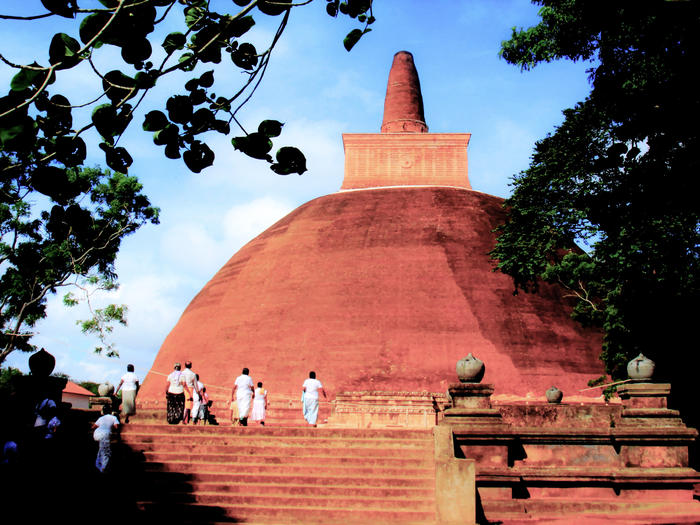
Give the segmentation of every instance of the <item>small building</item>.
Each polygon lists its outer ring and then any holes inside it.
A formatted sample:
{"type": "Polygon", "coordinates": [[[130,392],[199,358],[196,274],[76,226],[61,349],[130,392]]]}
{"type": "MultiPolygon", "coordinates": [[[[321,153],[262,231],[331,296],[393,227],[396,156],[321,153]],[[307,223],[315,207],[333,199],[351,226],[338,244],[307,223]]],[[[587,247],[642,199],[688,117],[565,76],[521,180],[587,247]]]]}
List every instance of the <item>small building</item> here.
{"type": "Polygon", "coordinates": [[[73,382],[68,379],[66,386],[62,392],[62,402],[71,404],[72,408],[85,409],[90,409],[90,397],[93,397],[95,394],[88,390],[73,382]]]}

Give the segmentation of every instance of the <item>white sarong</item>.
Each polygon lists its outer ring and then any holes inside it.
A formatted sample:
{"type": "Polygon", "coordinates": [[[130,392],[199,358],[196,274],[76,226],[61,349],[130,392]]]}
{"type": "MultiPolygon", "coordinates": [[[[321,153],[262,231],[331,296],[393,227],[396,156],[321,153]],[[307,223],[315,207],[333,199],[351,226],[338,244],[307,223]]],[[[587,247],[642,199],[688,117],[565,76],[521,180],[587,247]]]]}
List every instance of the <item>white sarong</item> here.
{"type": "Polygon", "coordinates": [[[104,472],[110,462],[111,456],[111,431],[99,428],[94,431],[93,436],[94,440],[98,442],[99,446],[95,466],[100,472],[104,472]]]}
{"type": "Polygon", "coordinates": [[[303,395],[303,414],[306,421],[310,424],[316,424],[317,418],[318,417],[319,403],[318,397],[314,397],[307,395],[303,395]]]}
{"type": "Polygon", "coordinates": [[[236,399],[238,407],[238,418],[241,419],[247,418],[249,414],[251,406],[252,392],[248,391],[241,391],[239,390],[237,394],[237,399],[236,399]]]}

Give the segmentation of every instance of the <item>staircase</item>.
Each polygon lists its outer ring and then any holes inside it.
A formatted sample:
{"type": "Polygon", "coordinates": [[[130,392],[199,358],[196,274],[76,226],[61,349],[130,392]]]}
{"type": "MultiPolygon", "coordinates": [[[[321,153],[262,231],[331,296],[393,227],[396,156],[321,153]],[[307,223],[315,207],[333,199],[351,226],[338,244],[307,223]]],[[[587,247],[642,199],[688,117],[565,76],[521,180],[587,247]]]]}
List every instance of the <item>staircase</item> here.
{"type": "Polygon", "coordinates": [[[197,523],[239,522],[252,523],[412,523],[435,524],[435,473],[433,459],[433,438],[431,430],[385,430],[258,426],[251,427],[171,425],[149,422],[135,422],[124,426],[121,433],[122,443],[143,457],[137,497],[141,511],[158,522],[197,523]]]}

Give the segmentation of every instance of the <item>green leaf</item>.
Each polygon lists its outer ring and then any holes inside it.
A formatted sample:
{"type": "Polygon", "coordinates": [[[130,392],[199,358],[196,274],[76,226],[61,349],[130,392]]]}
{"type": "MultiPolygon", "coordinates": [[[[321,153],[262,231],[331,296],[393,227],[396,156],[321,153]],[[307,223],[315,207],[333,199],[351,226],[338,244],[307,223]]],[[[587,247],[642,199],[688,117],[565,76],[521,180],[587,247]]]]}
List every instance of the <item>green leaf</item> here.
{"type": "Polygon", "coordinates": [[[112,169],[120,173],[126,173],[133,162],[132,158],[126,149],[122,147],[114,147],[111,145],[103,142],[99,146],[105,153],[106,164],[112,169]]]}
{"type": "Polygon", "coordinates": [[[74,18],[77,7],[76,0],[41,0],[42,5],[51,12],[60,16],[68,18],[74,18]]]}
{"type": "Polygon", "coordinates": [[[180,147],[176,140],[176,142],[172,142],[167,144],[165,148],[165,154],[167,158],[172,159],[176,159],[180,158],[180,147]]]}
{"type": "Polygon", "coordinates": [[[371,31],[370,27],[365,29],[366,30],[354,29],[348,33],[343,42],[345,49],[349,52],[357,43],[363,35],[371,31]]]}
{"type": "Polygon", "coordinates": [[[169,54],[177,50],[183,49],[186,42],[186,38],[184,34],[180,32],[173,32],[166,36],[166,37],[162,44],[163,49],[169,54]]]}
{"type": "Polygon", "coordinates": [[[191,6],[184,9],[186,26],[191,29],[196,25],[205,19],[206,10],[201,7],[191,6]]]}
{"type": "Polygon", "coordinates": [[[83,191],[81,185],[72,183],[69,179],[66,170],[53,166],[40,166],[32,172],[31,181],[33,188],[40,193],[48,196],[56,202],[65,206],[72,199],[78,196],[83,191]]]}
{"type": "Polygon", "coordinates": [[[198,80],[198,85],[202,87],[207,88],[212,86],[214,82],[214,74],[213,70],[209,70],[211,71],[207,71],[200,76],[198,80]]]}
{"type": "Polygon", "coordinates": [[[70,291],[69,293],[65,294],[63,298],[63,304],[66,306],[73,307],[71,306],[75,306],[80,303],[70,291]]]}
{"type": "Polygon", "coordinates": [[[84,163],[86,157],[87,151],[85,143],[82,138],[74,136],[59,136],[55,141],[53,146],[55,153],[55,159],[68,167],[72,167],[80,165],[84,163]]]}
{"type": "Polygon", "coordinates": [[[269,153],[273,145],[271,139],[260,133],[252,133],[246,136],[234,137],[231,142],[234,148],[253,158],[264,160],[272,163],[272,159],[269,153]]]}
{"type": "Polygon", "coordinates": [[[279,4],[291,4],[293,0],[259,0],[257,6],[260,11],[267,15],[276,16],[281,14],[290,8],[289,6],[279,4]]]}
{"type": "MultiPolygon", "coordinates": [[[[32,86],[38,86],[43,80],[45,78],[46,72],[42,71],[27,69],[22,69],[12,78],[10,86],[12,91],[22,91],[32,86]]],[[[31,66],[40,67],[35,61],[31,66]]]]}
{"type": "Polygon", "coordinates": [[[196,66],[197,60],[192,52],[188,52],[182,54],[178,60],[178,63],[181,64],[180,67],[183,71],[192,71],[196,66]]]}
{"type": "Polygon", "coordinates": [[[129,113],[131,108],[128,104],[121,107],[119,114],[112,104],[102,104],[94,109],[92,115],[92,121],[97,130],[106,142],[113,143],[113,137],[121,134],[126,128],[132,117],[129,113]]]}
{"type": "Polygon", "coordinates": [[[193,114],[191,119],[192,133],[195,134],[205,132],[213,128],[215,124],[215,118],[213,112],[206,108],[200,108],[193,114]]]}
{"type": "Polygon", "coordinates": [[[252,16],[247,16],[237,19],[230,23],[226,31],[226,35],[230,38],[233,37],[238,38],[249,31],[255,24],[255,22],[252,16]]]}
{"type": "Polygon", "coordinates": [[[149,89],[155,86],[158,76],[158,71],[153,71],[145,72],[141,71],[136,74],[134,78],[136,85],[139,89],[149,89]]]}
{"type": "Polygon", "coordinates": [[[282,147],[277,151],[276,156],[277,163],[273,163],[270,168],[273,171],[279,175],[287,175],[293,173],[297,173],[300,175],[307,171],[305,157],[301,151],[294,147],[282,147]]]}
{"type": "Polygon", "coordinates": [[[135,64],[146,61],[151,56],[152,50],[151,44],[147,38],[142,38],[129,39],[122,47],[121,55],[125,62],[131,64],[135,64]]]}
{"type": "Polygon", "coordinates": [[[145,116],[144,121],[142,126],[144,131],[155,132],[161,130],[168,125],[169,121],[163,112],[156,110],[148,112],[145,116]]]}
{"type": "Polygon", "coordinates": [[[173,122],[183,124],[187,123],[191,119],[193,112],[193,105],[188,96],[176,95],[171,97],[170,97],[166,103],[166,108],[168,112],[169,119],[173,122]]]}
{"type": "Polygon", "coordinates": [[[268,137],[276,137],[280,135],[282,128],[284,124],[278,121],[274,120],[265,120],[260,123],[258,128],[258,132],[268,137]]]}
{"type": "Polygon", "coordinates": [[[114,103],[119,103],[125,99],[129,99],[135,97],[138,91],[136,88],[136,80],[117,70],[113,70],[104,75],[102,85],[108,98],[114,103]]]}
{"type": "Polygon", "coordinates": [[[171,124],[167,124],[165,127],[159,130],[154,133],[153,140],[156,145],[168,145],[172,144],[177,145],[178,138],[179,134],[179,129],[177,125],[171,124]]]}
{"type": "Polygon", "coordinates": [[[81,60],[77,53],[80,49],[80,43],[65,33],[56,33],[52,39],[49,49],[49,62],[53,65],[60,64],[55,69],[67,69],[73,67],[81,60]]]}
{"type": "Polygon", "coordinates": [[[244,43],[238,46],[231,54],[232,61],[239,67],[246,70],[252,70],[257,64],[258,60],[256,48],[252,44],[244,43]]]}
{"type": "Polygon", "coordinates": [[[191,146],[190,149],[185,151],[182,156],[185,163],[190,170],[195,173],[200,173],[205,168],[213,164],[215,155],[207,145],[198,141],[194,141],[191,146]]]}
{"type": "Polygon", "coordinates": [[[195,89],[190,93],[188,97],[193,105],[199,105],[209,101],[205,89],[195,89]]]}
{"type": "MultiPolygon", "coordinates": [[[[83,19],[80,25],[79,32],[80,39],[85,45],[89,42],[102,31],[111,18],[110,14],[101,12],[92,14],[83,19]]],[[[98,47],[104,42],[108,42],[111,40],[109,39],[110,27],[92,44],[96,47],[98,47]]]]}
{"type": "Polygon", "coordinates": [[[10,115],[4,118],[3,124],[0,128],[0,145],[5,149],[19,151],[28,151],[35,147],[37,131],[37,125],[35,121],[26,115],[19,114],[17,115],[10,115]]]}
{"type": "Polygon", "coordinates": [[[70,103],[64,96],[58,94],[50,98],[49,103],[45,105],[45,110],[48,116],[44,119],[37,119],[40,123],[40,127],[46,136],[61,135],[70,133],[73,124],[70,103]]]}

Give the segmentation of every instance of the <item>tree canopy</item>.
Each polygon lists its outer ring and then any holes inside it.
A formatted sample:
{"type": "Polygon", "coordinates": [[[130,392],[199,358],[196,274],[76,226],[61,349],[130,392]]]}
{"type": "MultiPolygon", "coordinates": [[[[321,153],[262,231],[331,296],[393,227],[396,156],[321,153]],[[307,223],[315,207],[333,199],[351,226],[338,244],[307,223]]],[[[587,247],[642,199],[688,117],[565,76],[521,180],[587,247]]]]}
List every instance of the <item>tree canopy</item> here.
{"type": "Polygon", "coordinates": [[[614,378],[626,378],[625,363],[641,352],[655,360],[663,377],[673,376],[678,357],[697,359],[695,351],[685,352],[698,311],[700,296],[700,218],[698,170],[700,96],[694,77],[700,55],[700,3],[687,1],[612,2],[581,0],[535,0],[541,7],[539,25],[526,29],[514,29],[510,40],[503,42],[501,54],[506,61],[527,70],[545,62],[562,59],[590,61],[589,78],[592,90],[587,98],[564,112],[564,122],[545,138],[537,142],[529,168],[514,177],[512,196],[505,201],[509,220],[498,230],[498,244],[492,253],[500,270],[514,277],[516,291],[536,291],[539,280],[561,284],[577,302],[573,316],[581,322],[602,327],[604,334],[602,358],[614,378]]]}
{"type": "MultiPolygon", "coordinates": [[[[31,24],[38,19],[53,18],[67,23],[71,30],[47,36],[48,63],[41,57],[29,64],[19,63],[0,48],[0,63],[15,70],[6,94],[0,100],[0,364],[14,349],[32,351],[30,328],[46,315],[46,297],[67,285],[79,289],[88,303],[94,289],[113,289],[116,285],[115,261],[122,239],[147,223],[158,223],[158,209],[152,206],[136,177],[128,174],[134,160],[121,139],[134,120],[135,112],[167,77],[176,79],[166,85],[174,92],[168,97],[150,102],[141,127],[169,159],[181,158],[190,171],[198,173],[214,163],[215,154],[206,143],[211,133],[232,135],[231,146],[249,156],[267,162],[274,173],[281,175],[306,172],[306,158],[293,146],[281,146],[272,157],[273,143],[282,133],[283,123],[272,119],[261,122],[255,131],[247,132],[235,117],[261,83],[275,47],[287,25],[291,10],[310,4],[312,0],[232,0],[44,0],[13,7],[14,14],[0,14],[4,23],[31,24]],[[92,86],[93,95],[77,102],[51,89],[58,77],[73,73],[92,86]],[[245,39],[258,15],[280,19],[267,49],[259,50],[245,39]],[[241,72],[242,83],[235,87],[216,85],[216,73],[233,68],[241,72]],[[91,149],[99,151],[110,170],[83,166],[91,149]],[[95,131],[99,140],[87,137],[95,131]]],[[[349,52],[374,22],[371,0],[326,0],[325,9],[330,17],[348,16],[360,25],[346,35],[343,45],[349,52]]],[[[102,309],[91,309],[92,319],[82,322],[82,331],[96,333],[104,344],[113,322],[124,322],[125,306],[111,305],[102,309]]],[[[63,300],[69,307],[81,299],[70,293],[63,300]]],[[[96,350],[116,354],[110,344],[96,350]]]]}

